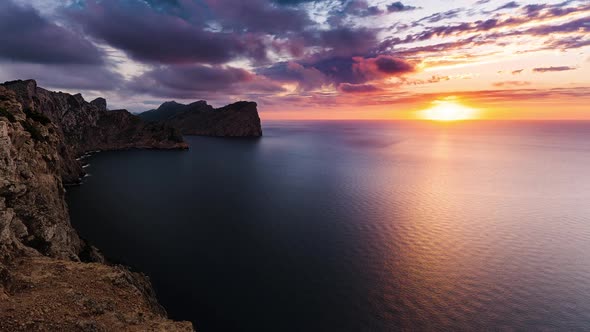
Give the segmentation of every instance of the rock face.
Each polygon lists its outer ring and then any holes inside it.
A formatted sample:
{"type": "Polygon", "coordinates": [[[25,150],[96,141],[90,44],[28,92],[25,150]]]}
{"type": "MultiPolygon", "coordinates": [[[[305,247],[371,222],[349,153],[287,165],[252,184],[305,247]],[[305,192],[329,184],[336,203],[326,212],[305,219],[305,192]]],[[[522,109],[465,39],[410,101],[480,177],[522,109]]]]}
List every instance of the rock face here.
{"type": "Polygon", "coordinates": [[[111,327],[117,330],[192,330],[191,324],[168,321],[163,309],[158,305],[148,279],[143,275],[130,272],[122,267],[107,265],[98,250],[81,240],[71,225],[64,197],[64,181],[73,181],[81,175],[82,169],[76,157],[87,151],[134,148],[186,148],[176,131],[160,124],[147,124],[125,111],[106,111],[106,102],[87,103],[78,95],[51,92],[37,87],[35,81],[18,81],[0,85],[0,330],[24,331],[37,330],[86,330],[99,331],[111,327]],[[121,287],[113,291],[109,275],[119,275],[127,282],[115,282],[121,287]],[[93,305],[85,306],[83,301],[107,308],[98,310],[93,305]]]}
{"type": "Polygon", "coordinates": [[[240,101],[221,108],[215,109],[204,101],[200,101],[185,105],[173,101],[162,104],[158,109],[145,112],[138,115],[143,119],[147,121],[166,124],[178,129],[185,135],[215,136],[222,137],[258,137],[262,136],[261,124],[257,109],[257,104],[253,102],[240,101]]]}
{"type": "Polygon", "coordinates": [[[60,92],[52,92],[38,87],[34,80],[6,82],[2,84],[5,88],[14,92],[17,100],[22,106],[23,110],[29,117],[38,119],[43,123],[50,120],[58,137],[58,148],[60,152],[61,173],[64,181],[68,183],[77,181],[82,173],[79,163],[75,163],[75,157],[81,155],[85,152],[97,150],[115,150],[135,148],[177,149],[188,147],[179,132],[173,128],[159,123],[147,123],[125,110],[106,111],[106,100],[98,98],[89,103],[84,100],[80,94],[73,95],[60,92]]]}

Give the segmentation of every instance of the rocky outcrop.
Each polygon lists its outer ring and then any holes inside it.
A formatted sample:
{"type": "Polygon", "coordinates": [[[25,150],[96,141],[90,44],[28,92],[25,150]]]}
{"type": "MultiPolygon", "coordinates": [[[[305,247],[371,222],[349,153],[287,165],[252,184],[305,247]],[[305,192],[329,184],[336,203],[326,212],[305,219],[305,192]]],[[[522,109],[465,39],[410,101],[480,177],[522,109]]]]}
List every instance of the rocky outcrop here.
{"type": "Polygon", "coordinates": [[[71,225],[64,197],[64,180],[76,179],[82,172],[76,157],[89,150],[132,148],[181,148],[186,147],[176,132],[160,124],[147,124],[125,111],[107,111],[84,101],[81,96],[50,92],[37,87],[34,81],[20,81],[0,85],[0,330],[22,331],[39,330],[86,330],[99,331],[107,329],[124,330],[192,330],[189,323],[176,323],[167,320],[164,310],[158,305],[148,279],[143,275],[130,272],[123,267],[102,264],[104,260],[98,250],[81,240],[71,225]],[[112,282],[111,275],[120,275],[125,282],[112,282]]]}
{"type": "Polygon", "coordinates": [[[60,167],[63,180],[67,183],[76,182],[83,173],[82,169],[75,159],[86,152],[98,150],[116,150],[136,148],[177,149],[188,147],[179,132],[173,128],[162,124],[154,123],[147,123],[125,110],[106,111],[106,101],[102,98],[97,98],[90,103],[86,102],[80,94],[73,95],[66,93],[49,91],[39,87],[34,80],[20,81],[2,83],[5,88],[14,92],[17,100],[21,105],[26,116],[41,124],[52,123],[49,127],[56,131],[60,156],[60,167]]]}
{"type": "Polygon", "coordinates": [[[204,101],[200,101],[185,105],[173,101],[162,104],[158,109],[149,111],[139,114],[141,118],[147,121],[166,124],[178,129],[185,135],[215,136],[222,137],[258,137],[262,136],[261,122],[257,109],[257,104],[253,102],[240,101],[217,109],[215,109],[204,101]]]}
{"type": "Polygon", "coordinates": [[[17,259],[5,268],[9,273],[0,271],[0,282],[4,283],[0,290],[0,331],[171,331],[193,331],[192,324],[188,322],[176,322],[166,319],[166,313],[156,301],[148,279],[142,275],[131,272],[122,267],[93,263],[84,263],[40,257],[26,257],[17,259]]]}

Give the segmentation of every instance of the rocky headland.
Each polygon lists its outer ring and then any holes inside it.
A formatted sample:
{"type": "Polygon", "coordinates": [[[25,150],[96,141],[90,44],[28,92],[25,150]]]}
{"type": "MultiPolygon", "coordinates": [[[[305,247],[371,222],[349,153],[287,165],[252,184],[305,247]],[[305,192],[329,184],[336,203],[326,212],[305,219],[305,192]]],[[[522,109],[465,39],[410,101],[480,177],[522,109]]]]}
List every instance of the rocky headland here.
{"type": "Polygon", "coordinates": [[[107,111],[105,99],[99,98],[87,103],[80,94],[74,95],[42,89],[32,80],[0,83],[0,331],[193,331],[192,323],[186,322],[174,322],[167,319],[165,311],[158,303],[148,278],[140,273],[131,272],[127,268],[107,263],[98,250],[81,239],[71,225],[65,200],[65,184],[77,182],[84,173],[78,158],[89,151],[141,148],[160,149],[186,149],[187,145],[177,130],[163,123],[148,123],[124,110],[107,111]]]}
{"type": "Polygon", "coordinates": [[[260,118],[257,109],[257,104],[253,102],[241,101],[216,109],[202,100],[187,105],[172,101],[163,103],[159,108],[139,114],[141,118],[150,123],[158,123],[168,125],[177,129],[184,135],[214,136],[221,137],[258,137],[262,136],[262,131],[260,118]]]}

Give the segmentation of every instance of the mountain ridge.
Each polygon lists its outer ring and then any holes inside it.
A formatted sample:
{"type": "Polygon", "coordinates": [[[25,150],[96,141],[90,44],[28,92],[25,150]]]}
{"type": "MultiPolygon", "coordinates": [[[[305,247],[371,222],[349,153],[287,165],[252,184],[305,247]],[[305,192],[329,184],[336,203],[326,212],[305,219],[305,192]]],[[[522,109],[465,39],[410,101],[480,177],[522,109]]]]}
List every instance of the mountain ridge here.
{"type": "Polygon", "coordinates": [[[160,123],[176,128],[184,135],[212,136],[221,137],[259,137],[263,135],[262,131],[261,122],[258,112],[256,102],[240,101],[219,108],[215,108],[203,100],[185,104],[174,101],[167,101],[162,104],[156,109],[150,110],[137,115],[145,121],[160,123]]]}

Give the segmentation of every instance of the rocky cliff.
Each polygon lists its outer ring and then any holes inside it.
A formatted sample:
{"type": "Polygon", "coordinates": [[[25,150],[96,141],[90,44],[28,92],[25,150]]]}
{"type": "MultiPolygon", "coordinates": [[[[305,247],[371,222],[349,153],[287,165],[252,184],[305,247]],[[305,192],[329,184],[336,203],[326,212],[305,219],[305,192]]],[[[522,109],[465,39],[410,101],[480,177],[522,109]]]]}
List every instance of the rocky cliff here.
{"type": "Polygon", "coordinates": [[[125,111],[107,111],[104,99],[86,103],[80,95],[51,92],[37,87],[35,81],[17,81],[0,85],[0,330],[20,331],[43,330],[78,330],[99,331],[111,329],[122,330],[168,330],[191,331],[191,323],[179,323],[168,321],[164,310],[158,305],[148,279],[140,274],[130,272],[123,267],[107,265],[98,250],[81,240],[70,224],[67,208],[64,198],[64,181],[75,181],[83,171],[76,157],[87,151],[135,148],[186,148],[176,131],[160,124],[146,124],[138,118],[125,111]]]}
{"type": "Polygon", "coordinates": [[[173,101],[164,103],[157,109],[148,111],[140,114],[141,118],[149,122],[166,124],[178,129],[185,135],[217,136],[222,137],[258,137],[262,136],[261,124],[257,109],[257,104],[253,102],[240,101],[217,109],[215,109],[204,101],[195,102],[187,105],[178,103],[173,101]]]}
{"type": "Polygon", "coordinates": [[[125,110],[107,111],[105,99],[99,98],[87,103],[80,94],[73,95],[60,92],[52,92],[39,87],[34,80],[7,82],[1,85],[15,93],[16,100],[21,104],[23,111],[29,119],[37,120],[31,123],[46,125],[50,122],[54,125],[49,127],[56,131],[58,148],[60,155],[60,167],[63,180],[67,183],[77,181],[82,173],[79,163],[75,162],[76,157],[88,151],[99,150],[115,150],[137,148],[177,149],[189,147],[184,142],[180,133],[172,127],[156,123],[147,123],[125,110]]]}

